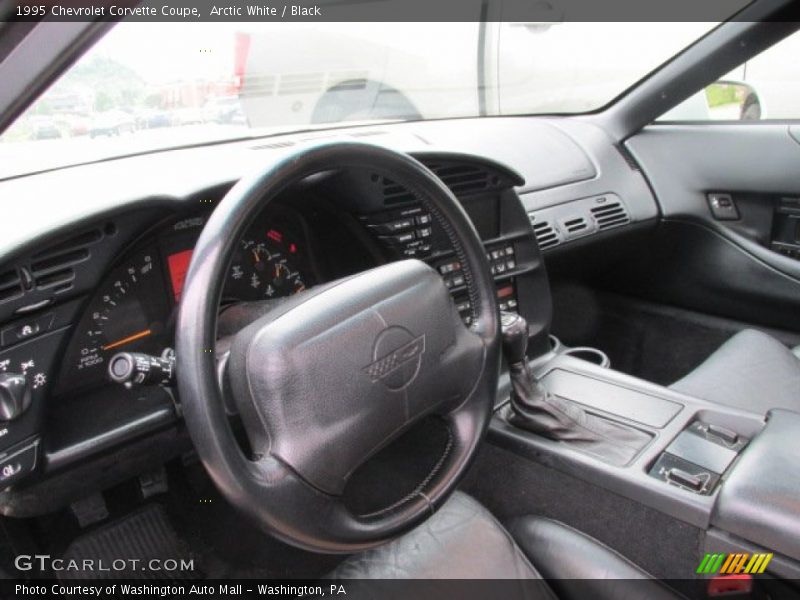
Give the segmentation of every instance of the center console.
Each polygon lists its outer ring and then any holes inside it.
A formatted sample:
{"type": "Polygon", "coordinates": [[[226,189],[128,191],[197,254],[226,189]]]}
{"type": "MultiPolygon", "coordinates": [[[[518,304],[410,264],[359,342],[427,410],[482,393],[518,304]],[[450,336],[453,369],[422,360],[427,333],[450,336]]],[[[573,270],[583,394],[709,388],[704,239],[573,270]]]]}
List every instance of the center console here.
{"type": "MultiPolygon", "coordinates": [[[[650,507],[702,530],[709,530],[722,513],[714,512],[717,505],[728,510],[742,511],[740,499],[735,510],[731,503],[722,501],[741,479],[751,479],[745,472],[754,459],[750,456],[773,452],[772,462],[781,457],[778,449],[764,440],[776,426],[764,423],[763,416],[706,402],[563,353],[552,352],[529,364],[545,388],[562,402],[576,403],[585,413],[642,433],[644,442],[623,461],[615,454],[611,459],[570,441],[555,441],[514,426],[509,419],[509,396],[512,382],[505,376],[490,434],[492,443],[523,457],[542,463],[650,507]]],[[[786,484],[768,483],[765,476],[762,480],[765,491],[786,484]]],[[[723,525],[729,530],[738,517],[730,517],[726,523],[723,515],[723,525]]],[[[732,527],[737,535],[747,534],[752,542],[755,534],[732,527]]],[[[800,437],[799,414],[795,434],[800,437]]],[[[800,561],[800,547],[793,557],[800,561]]],[[[800,516],[796,516],[795,525],[800,526],[800,516]]],[[[778,496],[786,498],[785,492],[778,492],[778,496]]]]}
{"type": "MultiPolygon", "coordinates": [[[[605,379],[559,367],[548,371],[542,380],[543,385],[558,398],[577,403],[594,412],[632,428],[637,428],[648,434],[648,442],[653,442],[658,436],[658,431],[667,427],[687,406],[684,402],[609,380],[617,375],[612,371],[603,372],[605,379]]],[[[695,419],[686,426],[663,450],[647,471],[648,475],[666,483],[694,493],[711,496],[720,481],[749,441],[748,437],[724,426],[695,419]]],[[[574,449],[582,451],[578,444],[574,449]]]]}
{"type": "MultiPolygon", "coordinates": [[[[800,561],[800,443],[800,413],[775,408],[768,415],[766,426],[750,443],[746,451],[742,453],[737,465],[731,471],[720,491],[712,517],[712,526],[782,556],[800,561]]],[[[796,579],[800,578],[800,569],[796,568],[791,574],[786,573],[784,577],[796,579]]]]}

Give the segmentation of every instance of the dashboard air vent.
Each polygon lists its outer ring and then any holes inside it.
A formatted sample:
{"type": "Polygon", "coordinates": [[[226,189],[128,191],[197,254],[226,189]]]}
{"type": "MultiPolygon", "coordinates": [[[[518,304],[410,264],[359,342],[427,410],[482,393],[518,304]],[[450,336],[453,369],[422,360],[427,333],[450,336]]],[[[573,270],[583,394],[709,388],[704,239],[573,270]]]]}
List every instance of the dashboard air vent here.
{"type": "Polygon", "coordinates": [[[51,247],[33,256],[31,263],[31,270],[36,287],[40,289],[45,289],[70,283],[75,278],[73,266],[90,258],[89,247],[102,239],[103,233],[98,229],[94,229],[75,236],[61,243],[51,247]]]}
{"type": "MultiPolygon", "coordinates": [[[[502,188],[508,182],[493,171],[476,165],[439,162],[427,162],[423,161],[428,168],[435,173],[450,190],[457,196],[463,196],[502,188]]],[[[390,179],[373,175],[373,181],[379,181],[382,187],[385,205],[416,201],[416,197],[403,186],[390,179]]],[[[378,135],[384,132],[364,132],[363,135],[378,135]]]]}
{"type": "Polygon", "coordinates": [[[603,230],[615,227],[629,223],[630,219],[624,206],[619,202],[613,202],[591,208],[591,212],[599,230],[603,230]]]}
{"type": "Polygon", "coordinates": [[[23,292],[21,279],[17,270],[18,269],[11,269],[0,274],[0,302],[4,302],[19,297],[23,292]]]}
{"type": "Polygon", "coordinates": [[[415,196],[404,186],[384,177],[382,180],[384,201],[386,205],[403,203],[407,202],[411,202],[416,200],[415,196]]]}
{"type": "Polygon", "coordinates": [[[475,193],[487,190],[499,183],[496,177],[493,179],[489,172],[479,167],[468,165],[429,165],[429,167],[445,184],[455,195],[461,195],[475,193]]]}
{"type": "Polygon", "coordinates": [[[587,229],[588,225],[587,221],[585,217],[581,216],[567,219],[563,222],[563,226],[567,233],[571,235],[578,233],[587,229]]]}
{"type": "Polygon", "coordinates": [[[529,215],[537,242],[541,251],[558,245],[560,242],[559,236],[556,230],[546,221],[540,221],[536,222],[534,215],[529,215]]]}

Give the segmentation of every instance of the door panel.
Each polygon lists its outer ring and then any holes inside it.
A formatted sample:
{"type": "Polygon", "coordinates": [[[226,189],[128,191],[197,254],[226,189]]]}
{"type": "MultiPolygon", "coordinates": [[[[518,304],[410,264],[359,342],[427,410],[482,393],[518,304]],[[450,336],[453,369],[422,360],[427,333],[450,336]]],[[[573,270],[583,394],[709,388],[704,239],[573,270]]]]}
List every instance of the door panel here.
{"type": "Polygon", "coordinates": [[[787,124],[733,124],[654,125],[627,141],[626,145],[643,169],[657,197],[664,219],[647,256],[638,257],[636,270],[623,286],[644,295],[704,312],[743,320],[756,324],[800,331],[800,144],[787,124]],[[735,211],[723,211],[721,220],[713,215],[709,194],[729,195],[735,211]]]}

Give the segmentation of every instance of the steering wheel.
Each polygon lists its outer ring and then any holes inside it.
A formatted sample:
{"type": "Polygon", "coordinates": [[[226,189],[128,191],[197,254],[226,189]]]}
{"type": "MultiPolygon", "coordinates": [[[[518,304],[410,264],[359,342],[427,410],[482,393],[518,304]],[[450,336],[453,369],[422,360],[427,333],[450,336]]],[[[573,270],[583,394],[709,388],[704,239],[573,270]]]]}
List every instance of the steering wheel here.
{"type": "Polygon", "coordinates": [[[500,367],[499,324],[494,287],[483,246],[474,227],[451,191],[424,165],[407,155],[365,143],[335,142],[289,152],[262,171],[237,183],[214,210],[199,238],[184,285],[176,336],[178,384],[186,425],[203,464],[223,495],[270,533],[291,544],[312,551],[333,553],[356,552],[382,544],[426,518],[453,490],[475,454],[491,415],[500,367]],[[405,185],[444,230],[463,269],[473,317],[470,328],[462,322],[440,275],[421,260],[408,260],[387,264],[295,295],[238,332],[232,339],[225,374],[251,448],[243,452],[230,426],[218,379],[215,349],[219,300],[236,245],[252,219],[283,189],[314,174],[352,168],[366,169],[405,185]],[[418,488],[401,501],[372,514],[353,514],[342,501],[344,486],[355,469],[424,416],[440,415],[451,435],[444,454],[418,488]]]}

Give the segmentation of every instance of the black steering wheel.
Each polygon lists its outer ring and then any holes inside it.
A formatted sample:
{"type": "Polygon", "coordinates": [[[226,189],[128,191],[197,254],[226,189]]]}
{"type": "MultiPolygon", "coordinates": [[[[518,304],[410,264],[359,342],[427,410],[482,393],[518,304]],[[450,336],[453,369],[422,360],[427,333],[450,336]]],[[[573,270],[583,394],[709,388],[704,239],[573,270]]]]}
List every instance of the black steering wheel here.
{"type": "Polygon", "coordinates": [[[452,492],[473,457],[490,418],[499,374],[499,325],[494,286],[482,244],[466,213],[448,188],[429,169],[408,155],[364,143],[336,142],[288,152],[268,168],[235,184],[211,215],[197,243],[185,283],[178,320],[176,344],[179,389],[186,424],[202,462],[225,497],[272,534],[293,545],[319,552],[355,552],[379,545],[426,518],[452,492]],[[390,178],[411,191],[446,233],[462,266],[473,313],[472,326],[465,327],[439,274],[419,259],[392,263],[297,294],[241,330],[232,338],[226,376],[252,451],[245,455],[229,424],[219,384],[215,354],[218,309],[223,286],[236,245],[252,219],[281,191],[313,174],[359,167],[390,178]],[[355,469],[420,419],[430,415],[441,415],[451,435],[446,452],[418,488],[401,501],[369,515],[352,514],[341,498],[346,482],[355,469]]]}

